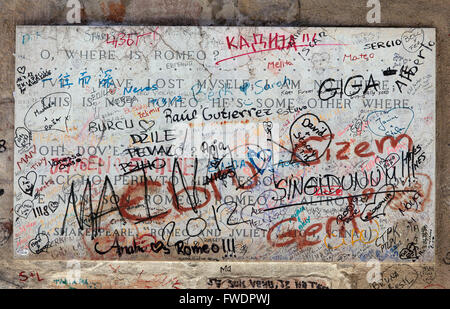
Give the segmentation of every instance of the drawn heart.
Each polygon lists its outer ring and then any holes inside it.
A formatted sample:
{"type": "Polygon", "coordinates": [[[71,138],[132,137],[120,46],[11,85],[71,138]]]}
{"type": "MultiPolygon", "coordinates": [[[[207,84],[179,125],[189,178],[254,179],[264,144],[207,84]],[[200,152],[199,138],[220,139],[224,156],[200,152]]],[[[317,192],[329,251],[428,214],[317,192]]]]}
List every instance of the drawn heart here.
{"type": "Polygon", "coordinates": [[[400,159],[400,156],[396,153],[391,153],[384,159],[378,156],[376,157],[375,162],[376,164],[384,169],[389,169],[395,165],[400,159]]]}
{"type": "Polygon", "coordinates": [[[246,82],[241,86],[239,87],[240,91],[247,95],[247,91],[250,86],[250,83],[246,82]]]}
{"type": "Polygon", "coordinates": [[[38,254],[46,250],[48,246],[49,242],[49,238],[47,234],[39,232],[34,239],[30,240],[28,246],[31,252],[35,254],[38,254]]]}
{"type": "Polygon", "coordinates": [[[36,172],[32,171],[31,171],[25,176],[23,176],[19,177],[18,182],[20,189],[26,194],[32,196],[36,180],[37,180],[37,176],[36,172]]]}
{"type": "Polygon", "coordinates": [[[412,52],[416,52],[421,46],[424,40],[424,33],[423,29],[412,29],[412,30],[404,32],[401,37],[402,44],[405,50],[412,53],[412,52]]]}
{"type": "Polygon", "coordinates": [[[389,282],[389,286],[393,288],[399,288],[408,289],[415,283],[419,276],[419,274],[413,267],[404,264],[402,265],[397,264],[389,267],[381,273],[382,277],[380,278],[384,284],[384,282],[389,282]]]}
{"type": "Polygon", "coordinates": [[[412,261],[414,261],[419,258],[418,252],[419,250],[419,248],[415,243],[411,242],[404,248],[400,251],[399,256],[400,259],[412,259],[412,261]]]}
{"type": "Polygon", "coordinates": [[[263,123],[263,127],[266,132],[267,133],[269,134],[270,133],[273,126],[273,123],[270,121],[264,121],[263,123]]]}
{"type": "Polygon", "coordinates": [[[31,132],[25,128],[23,127],[17,127],[15,131],[15,136],[14,141],[17,147],[20,148],[28,147],[31,143],[31,132]]]}
{"type": "Polygon", "coordinates": [[[53,212],[51,213],[54,213],[58,207],[59,205],[59,203],[55,201],[50,201],[48,204],[49,209],[53,212]]]}
{"type": "Polygon", "coordinates": [[[143,133],[144,133],[148,131],[155,125],[155,121],[152,120],[148,121],[144,119],[141,119],[139,122],[139,126],[144,130],[140,132],[143,133]]]}
{"type": "Polygon", "coordinates": [[[409,108],[394,108],[387,111],[375,111],[371,113],[367,116],[367,121],[370,131],[374,134],[378,136],[392,136],[394,137],[400,134],[404,134],[406,133],[414,118],[414,111],[409,108]]]}
{"type": "Polygon", "coordinates": [[[30,200],[25,200],[21,205],[17,205],[15,208],[15,213],[20,217],[26,219],[28,218],[29,214],[33,208],[34,207],[34,203],[30,200]]]}
{"type": "Polygon", "coordinates": [[[251,164],[257,169],[258,173],[263,174],[266,168],[266,164],[270,163],[271,155],[267,155],[265,152],[269,150],[262,150],[257,153],[253,150],[252,149],[248,149],[248,151],[247,156],[251,164]]]}
{"type": "Polygon", "coordinates": [[[22,66],[17,68],[17,72],[21,74],[24,74],[26,70],[25,66],[22,66]]]}
{"type": "Polygon", "coordinates": [[[391,184],[387,184],[378,189],[378,190],[374,195],[373,202],[367,203],[364,209],[361,213],[360,218],[361,220],[366,222],[380,216],[385,215],[385,209],[395,197],[395,187],[391,184]],[[381,196],[383,199],[379,200],[381,196]]]}
{"type": "Polygon", "coordinates": [[[426,174],[416,173],[413,181],[412,176],[407,178],[404,183],[401,181],[404,187],[401,191],[396,193],[396,199],[388,206],[394,210],[400,210],[401,212],[405,212],[409,211],[419,213],[424,211],[425,207],[429,205],[431,201],[430,197],[431,193],[432,185],[432,180],[430,176],[426,174]],[[404,185],[408,183],[410,185],[404,185]]]}
{"type": "Polygon", "coordinates": [[[332,134],[330,129],[326,122],[320,120],[315,114],[307,113],[296,119],[292,124],[289,130],[289,134],[292,147],[292,161],[297,162],[308,162],[318,160],[325,152],[331,144],[332,134]]]}

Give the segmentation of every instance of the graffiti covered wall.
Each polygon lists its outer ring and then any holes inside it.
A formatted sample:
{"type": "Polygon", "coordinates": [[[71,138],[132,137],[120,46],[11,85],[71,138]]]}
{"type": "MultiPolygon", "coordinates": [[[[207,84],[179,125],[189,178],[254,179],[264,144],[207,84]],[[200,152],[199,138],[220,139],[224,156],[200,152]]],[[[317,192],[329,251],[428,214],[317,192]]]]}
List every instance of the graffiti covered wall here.
{"type": "Polygon", "coordinates": [[[434,257],[434,202],[435,36],[434,29],[203,27],[42,27],[17,27],[16,47],[15,196],[15,256],[68,259],[229,260],[363,261],[375,258],[388,261],[432,261],[434,257]],[[24,38],[34,37],[32,50],[24,38]]]}

